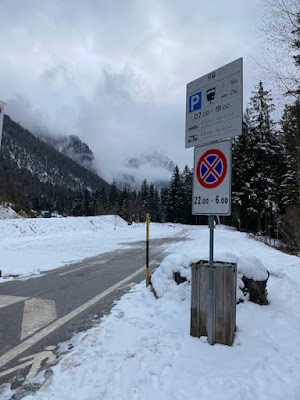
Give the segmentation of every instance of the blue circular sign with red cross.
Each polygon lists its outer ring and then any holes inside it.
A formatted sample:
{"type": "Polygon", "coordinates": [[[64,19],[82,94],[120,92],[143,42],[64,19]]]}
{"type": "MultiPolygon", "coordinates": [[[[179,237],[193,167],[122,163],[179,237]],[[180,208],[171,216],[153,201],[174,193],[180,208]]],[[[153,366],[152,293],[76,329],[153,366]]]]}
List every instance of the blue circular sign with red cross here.
{"type": "Polygon", "coordinates": [[[227,161],[225,156],[221,150],[215,149],[208,150],[201,156],[197,165],[196,172],[197,178],[200,184],[205,188],[211,189],[216,187],[220,185],[223,181],[226,175],[227,169],[227,161]]]}

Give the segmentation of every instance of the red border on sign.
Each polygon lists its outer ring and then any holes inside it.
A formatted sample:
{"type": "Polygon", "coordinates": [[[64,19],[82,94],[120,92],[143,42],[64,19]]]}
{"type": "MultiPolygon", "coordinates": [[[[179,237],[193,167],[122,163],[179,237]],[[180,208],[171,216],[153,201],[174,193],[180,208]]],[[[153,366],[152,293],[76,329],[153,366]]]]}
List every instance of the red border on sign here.
{"type": "Polygon", "coordinates": [[[227,171],[227,163],[226,156],[220,150],[216,149],[209,149],[201,156],[199,160],[197,165],[196,172],[197,178],[201,186],[205,188],[211,189],[216,187],[220,185],[223,181],[226,175],[227,171]],[[214,168],[218,163],[220,159],[223,163],[223,167],[221,175],[218,174],[214,169],[214,168]],[[209,183],[205,182],[205,178],[211,173],[213,173],[213,174],[217,179],[214,183],[209,183]],[[200,168],[203,162],[208,169],[208,170],[204,177],[201,177],[200,172],[200,168]],[[210,156],[208,155],[217,155],[217,157],[213,164],[211,165],[206,161],[206,157],[210,156]]]}

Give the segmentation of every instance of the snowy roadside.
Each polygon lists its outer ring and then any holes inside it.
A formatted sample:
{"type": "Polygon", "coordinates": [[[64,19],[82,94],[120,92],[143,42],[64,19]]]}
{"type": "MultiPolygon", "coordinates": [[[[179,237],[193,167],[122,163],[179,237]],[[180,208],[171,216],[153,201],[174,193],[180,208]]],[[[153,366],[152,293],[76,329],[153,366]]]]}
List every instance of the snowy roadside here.
{"type": "MultiPolygon", "coordinates": [[[[19,275],[26,276],[57,268],[69,263],[79,261],[83,259],[126,247],[123,243],[145,240],[145,224],[141,223],[129,226],[121,217],[112,216],[55,218],[47,219],[16,219],[0,220],[0,270],[2,270],[2,276],[11,275],[19,275]]],[[[151,223],[150,237],[154,239],[171,236],[179,233],[184,229],[183,225],[151,223]]],[[[0,278],[0,283],[5,282],[9,279],[0,278]]]]}
{"type": "MultiPolygon", "coordinates": [[[[211,399],[218,400],[265,400],[300,399],[299,375],[300,371],[300,265],[299,258],[282,253],[229,228],[217,227],[215,236],[216,258],[223,259],[241,260],[255,255],[270,272],[268,283],[269,306],[260,306],[246,301],[237,305],[237,331],[233,346],[216,345],[208,346],[205,336],[200,339],[189,336],[190,310],[190,286],[188,282],[178,285],[166,276],[161,289],[161,297],[156,300],[149,288],[145,288],[143,283],[135,286],[132,291],[124,296],[98,326],[73,338],[74,348],[53,368],[54,374],[53,381],[48,390],[25,398],[29,400],[71,399],[144,400],[152,399],[193,400],[211,399]]],[[[167,263],[172,264],[172,268],[183,268],[187,260],[207,258],[208,248],[208,227],[197,227],[190,230],[192,241],[174,244],[173,253],[165,259],[157,272],[167,263]]],[[[61,344],[61,352],[66,351],[67,345],[61,344]]]]}
{"type": "Polygon", "coordinates": [[[13,219],[15,219],[22,218],[11,208],[10,203],[6,203],[4,204],[0,203],[0,220],[13,219]]]}

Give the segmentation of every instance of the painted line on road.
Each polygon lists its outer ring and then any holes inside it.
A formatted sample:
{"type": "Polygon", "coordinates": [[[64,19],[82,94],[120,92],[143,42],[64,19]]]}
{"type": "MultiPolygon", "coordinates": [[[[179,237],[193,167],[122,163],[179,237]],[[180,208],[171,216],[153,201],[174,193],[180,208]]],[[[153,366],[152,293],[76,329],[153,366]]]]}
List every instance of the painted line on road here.
{"type": "Polygon", "coordinates": [[[53,363],[56,359],[56,357],[53,352],[56,348],[56,346],[47,346],[45,350],[38,353],[21,358],[19,361],[26,361],[14,367],[4,371],[0,373],[0,378],[4,376],[8,375],[18,370],[23,369],[30,365],[32,366],[27,375],[26,378],[27,381],[35,377],[41,367],[42,362],[46,360],[49,364],[53,363]]]}
{"type": "MultiPolygon", "coordinates": [[[[132,279],[136,276],[144,271],[146,267],[144,266],[125,278],[104,291],[85,303],[74,310],[68,314],[62,317],[46,327],[41,330],[23,342],[0,357],[0,368],[34,345],[39,341],[75,317],[86,310],[94,305],[109,294],[132,279]]],[[[154,259],[150,264],[157,263],[154,259]]]]}
{"type": "Polygon", "coordinates": [[[44,299],[36,298],[30,299],[25,301],[23,317],[21,333],[21,341],[25,339],[33,334],[40,329],[47,325],[51,322],[57,319],[56,308],[55,300],[44,299]]]}
{"type": "Polygon", "coordinates": [[[97,265],[98,264],[102,265],[107,263],[109,260],[110,259],[106,259],[104,260],[100,260],[96,262],[90,263],[86,265],[82,266],[72,270],[61,273],[58,275],[62,276],[75,272],[84,268],[87,268],[93,265],[97,265]]]}
{"type": "Polygon", "coordinates": [[[0,298],[0,308],[3,308],[11,305],[28,299],[28,297],[21,297],[15,296],[1,295],[0,298]]]}

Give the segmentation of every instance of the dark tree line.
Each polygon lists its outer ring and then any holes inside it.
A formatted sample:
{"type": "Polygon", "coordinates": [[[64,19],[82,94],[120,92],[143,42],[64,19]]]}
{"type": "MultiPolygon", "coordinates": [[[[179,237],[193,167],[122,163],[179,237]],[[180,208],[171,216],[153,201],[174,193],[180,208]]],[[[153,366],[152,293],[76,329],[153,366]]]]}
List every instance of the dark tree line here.
{"type": "Polygon", "coordinates": [[[152,183],[148,183],[146,179],[142,182],[139,191],[133,191],[126,187],[122,190],[119,190],[114,182],[106,193],[104,190],[93,193],[86,192],[77,198],[73,210],[73,215],[78,215],[118,214],[127,221],[144,222],[147,211],[151,216],[151,221],[156,222],[167,222],[192,223],[193,219],[191,212],[192,182],[192,172],[187,165],[181,173],[177,165],[175,166],[169,186],[160,190],[152,183]]]}

